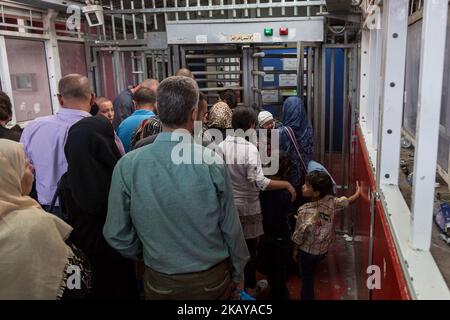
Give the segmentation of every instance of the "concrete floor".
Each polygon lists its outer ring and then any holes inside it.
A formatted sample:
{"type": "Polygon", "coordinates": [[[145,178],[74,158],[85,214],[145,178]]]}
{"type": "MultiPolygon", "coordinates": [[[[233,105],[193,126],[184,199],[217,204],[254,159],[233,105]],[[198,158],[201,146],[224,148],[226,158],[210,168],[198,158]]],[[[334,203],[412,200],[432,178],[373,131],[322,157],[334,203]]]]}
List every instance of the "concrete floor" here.
{"type": "MultiPolygon", "coordinates": [[[[355,260],[353,242],[348,242],[341,236],[337,234],[336,239],[325,260],[322,261],[318,267],[315,280],[315,296],[316,300],[355,300],[358,298],[355,268],[355,260]]],[[[290,275],[288,282],[288,287],[290,294],[292,300],[300,300],[300,293],[302,282],[298,276],[290,275]]],[[[259,274],[258,279],[265,278],[259,274]]]]}

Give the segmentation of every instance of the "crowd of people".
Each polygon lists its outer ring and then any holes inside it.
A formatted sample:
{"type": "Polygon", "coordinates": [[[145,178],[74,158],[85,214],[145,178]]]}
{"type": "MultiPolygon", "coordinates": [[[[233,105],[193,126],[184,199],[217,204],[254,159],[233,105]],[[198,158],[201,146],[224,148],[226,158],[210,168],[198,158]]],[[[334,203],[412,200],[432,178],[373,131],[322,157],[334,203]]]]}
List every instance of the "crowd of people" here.
{"type": "Polygon", "coordinates": [[[12,116],[12,106],[7,94],[0,93],[0,299],[138,299],[143,295],[147,299],[238,299],[241,291],[258,298],[290,299],[287,283],[290,260],[296,262],[303,280],[301,299],[314,299],[314,270],[327,253],[334,240],[333,218],[336,211],[357,200],[360,190],[350,197],[337,197],[334,180],[325,168],[313,160],[313,131],[300,97],[289,97],[284,103],[281,121],[276,121],[270,112],[239,105],[233,90],[226,90],[209,109],[207,97],[201,93],[192,73],[187,69],[180,69],[176,75],[160,82],[151,78],[123,92],[113,102],[105,97],[96,97],[87,78],[77,74],[66,75],[58,83],[59,110],[54,115],[38,118],[27,124],[23,130],[5,128],[12,116]],[[261,140],[255,142],[248,137],[259,127],[279,136],[278,171],[266,176],[260,154],[261,140]]]}

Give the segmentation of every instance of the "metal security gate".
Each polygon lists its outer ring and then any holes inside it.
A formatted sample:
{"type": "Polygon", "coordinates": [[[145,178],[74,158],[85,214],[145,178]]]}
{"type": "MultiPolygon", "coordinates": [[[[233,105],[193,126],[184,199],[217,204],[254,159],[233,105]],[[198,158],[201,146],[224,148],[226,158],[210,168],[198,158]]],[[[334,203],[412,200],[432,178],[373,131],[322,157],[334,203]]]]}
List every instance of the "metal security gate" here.
{"type": "Polygon", "coordinates": [[[201,92],[203,92],[207,95],[209,104],[214,104],[217,100],[221,92],[228,90],[232,90],[242,98],[244,103],[248,102],[246,98],[245,81],[243,64],[245,63],[243,56],[245,49],[237,45],[221,45],[217,46],[211,45],[200,46],[196,45],[187,45],[185,46],[174,46],[174,50],[179,50],[174,54],[180,56],[173,60],[180,61],[180,63],[174,66],[174,72],[181,67],[185,67],[192,71],[199,86],[201,92]]]}
{"type": "Polygon", "coordinates": [[[147,50],[145,53],[146,58],[145,60],[147,65],[147,69],[145,70],[146,78],[152,78],[160,81],[173,74],[172,68],[170,62],[169,50],[147,50]]]}

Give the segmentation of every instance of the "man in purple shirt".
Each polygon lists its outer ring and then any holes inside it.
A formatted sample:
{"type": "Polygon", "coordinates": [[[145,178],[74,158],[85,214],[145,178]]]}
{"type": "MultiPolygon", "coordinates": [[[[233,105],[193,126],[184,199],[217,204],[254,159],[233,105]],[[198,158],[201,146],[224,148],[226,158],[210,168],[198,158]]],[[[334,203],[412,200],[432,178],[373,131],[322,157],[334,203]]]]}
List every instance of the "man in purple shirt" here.
{"type": "MultiPolygon", "coordinates": [[[[71,126],[83,118],[91,116],[90,113],[91,106],[94,102],[95,96],[92,92],[89,81],[86,77],[78,74],[65,75],[59,82],[58,87],[58,99],[61,107],[55,115],[37,118],[28,124],[25,128],[21,137],[21,141],[24,145],[26,153],[35,170],[36,189],[39,201],[44,208],[48,211],[54,195],[57,188],[57,184],[61,177],[67,170],[67,163],[64,152],[64,148],[69,130],[71,126]]],[[[59,214],[59,207],[56,207],[53,213],[59,214]]]]}

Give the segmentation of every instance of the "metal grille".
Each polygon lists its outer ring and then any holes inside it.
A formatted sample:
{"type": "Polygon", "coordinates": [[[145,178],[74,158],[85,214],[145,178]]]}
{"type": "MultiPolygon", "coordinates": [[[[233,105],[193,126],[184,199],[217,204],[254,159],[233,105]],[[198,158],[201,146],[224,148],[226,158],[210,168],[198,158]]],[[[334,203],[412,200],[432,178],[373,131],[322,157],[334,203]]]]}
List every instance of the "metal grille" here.
{"type": "Polygon", "coordinates": [[[245,0],[241,1],[231,0],[165,0],[161,1],[153,0],[133,0],[129,1],[119,0],[111,1],[105,0],[101,3],[108,8],[105,12],[107,23],[106,29],[110,31],[113,40],[131,40],[144,39],[145,33],[153,31],[165,31],[165,23],[171,21],[214,20],[244,20],[254,18],[311,17],[324,12],[326,0],[245,0]]]}

